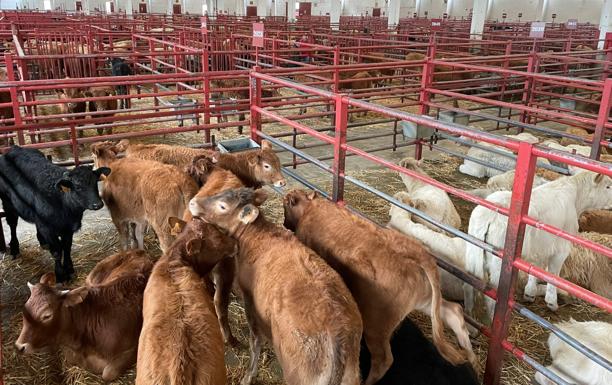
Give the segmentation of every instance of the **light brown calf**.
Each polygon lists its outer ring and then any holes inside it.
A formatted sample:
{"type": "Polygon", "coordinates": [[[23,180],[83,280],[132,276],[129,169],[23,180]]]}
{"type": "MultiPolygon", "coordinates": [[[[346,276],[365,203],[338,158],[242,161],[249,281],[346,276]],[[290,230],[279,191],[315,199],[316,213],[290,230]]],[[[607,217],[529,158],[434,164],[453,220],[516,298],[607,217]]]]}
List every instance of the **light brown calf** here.
{"type": "Polygon", "coordinates": [[[196,219],[186,224],[174,217],[169,223],[183,229],[181,234],[160,260],[156,263],[144,293],[143,317],[144,321],[139,340],[136,385],[226,385],[226,372],[224,360],[224,348],[213,304],[202,279],[221,258],[234,252],[235,248],[235,241],[222,233],[212,225],[196,219]]]}
{"type": "Polygon", "coordinates": [[[238,283],[242,292],[251,335],[250,339],[251,355],[250,367],[242,381],[242,385],[249,385],[255,377],[263,336],[271,341],[282,370],[286,385],[359,385],[359,352],[362,323],[356,304],[339,275],[311,250],[304,246],[288,231],[266,220],[257,208],[266,198],[264,191],[243,188],[227,191],[206,199],[199,198],[191,201],[190,208],[193,214],[219,226],[237,240],[239,245],[239,254],[237,258],[238,283]]]}
{"type": "Polygon", "coordinates": [[[98,263],[88,276],[85,285],[71,290],[60,290],[55,287],[55,277],[53,273],[48,273],[42,276],[39,283],[35,285],[28,283],[31,293],[23,311],[23,328],[15,345],[18,351],[29,354],[48,347],[62,347],[68,363],[81,367],[93,373],[101,375],[103,380],[111,381],[117,378],[136,362],[138,339],[142,324],[142,314],[143,292],[153,265],[149,257],[141,250],[134,250],[115,254],[98,263]]]}
{"type": "Polygon", "coordinates": [[[127,158],[135,158],[153,160],[168,164],[172,164],[182,169],[191,165],[194,158],[199,155],[205,155],[212,159],[218,157],[217,165],[235,174],[245,186],[258,188],[265,184],[272,184],[278,187],[284,186],[286,182],[282,174],[280,160],[273,150],[269,141],[262,141],[261,148],[237,153],[227,153],[219,154],[211,150],[195,149],[186,147],[155,144],[153,145],[131,144],[126,140],[122,140],[117,147],[121,153],[125,150],[127,158]]]}
{"type": "Polygon", "coordinates": [[[441,299],[439,277],[435,259],[419,242],[392,230],[380,228],[325,199],[318,198],[316,194],[294,189],[284,197],[285,227],[295,231],[297,237],[321,256],[340,273],[358,303],[363,319],[365,340],[372,355],[371,369],[365,385],[375,384],[386,372],[394,360],[389,342],[395,330],[410,312],[417,310],[431,316],[434,343],[444,358],[456,365],[466,361],[466,356],[471,361],[475,360],[460,305],[441,299]],[[465,352],[459,352],[444,336],[442,319],[452,328],[465,352]]]}
{"type": "MultiPolygon", "coordinates": [[[[201,155],[194,158],[192,166],[187,167],[186,172],[195,179],[202,181],[203,185],[193,199],[210,197],[224,191],[244,187],[241,181],[230,171],[223,169],[215,165],[206,155],[201,155]]],[[[228,309],[235,273],[235,263],[233,259],[229,258],[224,258],[216,265],[212,271],[212,278],[215,285],[214,300],[215,307],[222,330],[224,342],[230,345],[237,345],[238,341],[232,334],[229,324],[228,315],[228,309]]],[[[183,215],[183,221],[190,221],[192,218],[191,212],[187,208],[183,215]]]]}
{"type": "Polygon", "coordinates": [[[594,232],[602,234],[612,234],[612,211],[608,210],[590,210],[585,212],[580,216],[579,221],[579,232],[594,232]]]}
{"type": "Polygon", "coordinates": [[[104,180],[101,195],[111,214],[112,219],[119,232],[121,247],[129,248],[132,240],[129,235],[131,224],[135,224],[134,234],[138,248],[143,248],[144,231],[147,224],[152,227],[159,239],[162,251],[166,250],[174,239],[167,221],[169,217],[181,217],[188,205],[189,200],[197,193],[197,184],[185,173],[173,166],[152,161],[129,158],[117,159],[118,150],[114,143],[106,141],[94,144],[91,147],[94,164],[108,166],[113,172],[104,180]]]}

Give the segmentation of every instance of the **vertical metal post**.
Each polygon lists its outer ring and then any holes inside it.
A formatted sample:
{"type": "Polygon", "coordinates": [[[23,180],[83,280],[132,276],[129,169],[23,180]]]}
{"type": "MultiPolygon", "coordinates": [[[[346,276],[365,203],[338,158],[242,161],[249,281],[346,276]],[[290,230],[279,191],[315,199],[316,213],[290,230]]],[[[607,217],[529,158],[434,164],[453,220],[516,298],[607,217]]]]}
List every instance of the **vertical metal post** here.
{"type": "MultiPolygon", "coordinates": [[[[19,103],[17,90],[17,86],[11,86],[10,91],[14,120],[14,125],[18,127],[22,125],[22,119],[20,113],[19,103]]],[[[5,60],[7,75],[7,79],[13,82],[16,80],[15,76],[13,63],[13,59],[11,54],[5,54],[5,60]]],[[[18,144],[21,146],[25,144],[23,129],[17,127],[17,132],[18,144]]]]}
{"type": "Polygon", "coordinates": [[[345,162],[346,155],[344,147],[343,147],[346,143],[348,119],[348,104],[340,94],[335,94],[335,107],[336,111],[334,151],[333,170],[333,185],[332,198],[334,202],[343,204],[344,199],[344,184],[345,162]]]}
{"type": "Polygon", "coordinates": [[[515,259],[521,257],[525,228],[522,218],[528,214],[529,204],[533,182],[537,157],[532,154],[533,145],[525,142],[520,142],[517,159],[515,177],[509,212],[503,255],[502,265],[497,292],[497,300],[491,330],[491,334],[484,377],[484,385],[498,385],[500,380],[504,350],[502,343],[507,334],[510,324],[512,309],[508,302],[514,298],[515,283],[518,271],[513,265],[515,259]]]}
{"type": "MultiPolygon", "coordinates": [[[[522,100],[522,104],[526,106],[529,104],[530,98],[530,93],[532,86],[533,78],[529,75],[534,72],[536,57],[535,51],[532,51],[529,57],[526,77],[523,90],[522,100]]],[[[525,123],[529,117],[526,110],[521,111],[521,115],[520,119],[521,123],[525,123]]]]}
{"type": "MultiPolygon", "coordinates": [[[[424,115],[429,115],[429,107],[426,103],[430,102],[430,94],[428,90],[431,85],[432,81],[434,64],[431,62],[432,58],[429,56],[424,64],[421,82],[421,87],[419,97],[419,114],[424,115]]],[[[415,159],[421,159],[422,155],[422,143],[419,138],[415,143],[415,159]]],[[[428,53],[435,58],[435,48],[432,48],[428,53]]]]}
{"type": "MultiPolygon", "coordinates": [[[[211,116],[210,109],[210,93],[211,87],[210,87],[209,64],[209,55],[208,32],[206,28],[202,28],[202,46],[203,44],[201,63],[203,75],[204,104],[204,121],[205,125],[209,125],[211,116]]],[[[205,131],[205,143],[210,143],[211,139],[210,128],[206,127],[204,131],[205,131]]],[[[208,29],[208,23],[206,27],[208,29]]]]}
{"type": "MultiPolygon", "coordinates": [[[[261,79],[254,77],[251,74],[250,79],[249,95],[250,105],[250,135],[251,139],[258,143],[261,143],[261,139],[256,132],[261,131],[261,120],[260,113],[254,109],[255,106],[260,107],[261,105],[261,85],[262,87],[261,79]]],[[[259,72],[260,68],[257,66],[253,67],[253,72],[259,72]]]]}
{"type": "Polygon", "coordinates": [[[605,126],[608,120],[612,99],[612,78],[605,79],[598,116],[596,123],[592,144],[590,156],[591,159],[599,159],[601,150],[601,143],[606,129],[605,126]]]}

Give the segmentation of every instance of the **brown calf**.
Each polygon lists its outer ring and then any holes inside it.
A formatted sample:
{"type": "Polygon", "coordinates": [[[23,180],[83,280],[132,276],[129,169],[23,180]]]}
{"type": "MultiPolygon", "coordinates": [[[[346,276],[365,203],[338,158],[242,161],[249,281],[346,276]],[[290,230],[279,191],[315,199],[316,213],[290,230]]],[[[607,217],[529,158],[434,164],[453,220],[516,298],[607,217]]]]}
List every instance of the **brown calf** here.
{"type": "MultiPolygon", "coordinates": [[[[89,101],[89,112],[95,112],[112,111],[105,113],[99,113],[91,116],[94,118],[100,118],[113,116],[118,105],[117,99],[113,99],[109,100],[105,100],[89,101]]],[[[99,97],[114,96],[116,91],[111,87],[90,87],[85,93],[86,96],[91,97],[99,97]]],[[[98,128],[97,131],[98,135],[107,134],[112,134],[112,127],[104,129],[98,128]]],[[[107,122],[103,124],[110,123],[107,122]]]]}
{"type": "Polygon", "coordinates": [[[396,328],[413,309],[431,315],[434,344],[445,358],[455,365],[464,362],[466,354],[460,353],[444,336],[442,319],[451,327],[471,360],[475,358],[464,321],[461,306],[441,299],[438,271],[435,259],[420,243],[395,231],[378,227],[325,199],[319,199],[316,194],[294,189],[284,197],[285,227],[295,231],[297,237],[321,256],[340,273],[357,301],[363,318],[365,339],[372,356],[371,370],[365,384],[371,385],[377,382],[387,371],[393,360],[389,342],[396,328]]]}
{"type": "MultiPolygon", "coordinates": [[[[228,190],[244,187],[241,181],[230,171],[221,168],[217,166],[205,155],[201,155],[193,159],[193,164],[185,170],[195,179],[202,181],[203,185],[193,199],[204,198],[209,197],[228,190]]],[[[224,342],[231,345],[236,345],[238,341],[232,334],[229,324],[228,315],[228,309],[235,273],[235,264],[233,259],[228,258],[224,258],[216,265],[212,271],[212,276],[215,286],[214,302],[216,310],[222,330],[224,342]]],[[[190,221],[192,218],[191,212],[187,208],[183,215],[183,221],[190,221]]]]}
{"type": "Polygon", "coordinates": [[[602,234],[612,234],[612,211],[608,210],[590,210],[585,212],[580,216],[579,221],[579,232],[596,232],[602,234]]]}
{"type": "Polygon", "coordinates": [[[270,338],[283,372],[285,383],[289,385],[356,385],[360,384],[358,359],[362,325],[357,306],[339,275],[311,250],[304,246],[289,231],[267,221],[256,207],[266,200],[265,192],[243,188],[224,192],[209,198],[192,200],[190,206],[193,216],[199,216],[225,230],[239,242],[239,253],[237,260],[238,282],[244,298],[245,308],[251,334],[250,339],[251,355],[250,368],[242,381],[243,385],[249,385],[257,373],[257,364],[261,350],[262,337],[270,338]]]}
{"type": "Polygon", "coordinates": [[[156,263],[144,293],[143,317],[144,321],[139,341],[136,385],[224,385],[226,381],[223,343],[212,301],[207,291],[203,278],[221,258],[235,252],[235,241],[222,233],[212,225],[197,219],[186,224],[176,218],[171,218],[170,223],[183,231],[160,260],[156,263]]]}
{"type": "Polygon", "coordinates": [[[119,233],[121,247],[129,248],[132,240],[129,236],[131,224],[135,224],[134,234],[137,244],[137,248],[143,248],[144,231],[147,224],[152,227],[160,241],[160,247],[164,252],[174,239],[167,221],[169,217],[181,217],[188,204],[189,200],[197,193],[197,184],[185,173],[174,166],[152,161],[129,158],[117,159],[118,149],[114,143],[108,141],[96,143],[91,146],[92,156],[96,165],[104,165],[112,169],[112,173],[104,180],[101,195],[111,214],[112,219],[119,233]]]}
{"type": "Polygon", "coordinates": [[[193,149],[185,147],[155,144],[153,145],[131,144],[126,140],[122,140],[117,146],[120,152],[125,151],[128,158],[135,158],[153,160],[168,164],[172,164],[182,169],[191,165],[194,158],[199,155],[205,155],[212,159],[218,157],[217,165],[234,173],[242,182],[245,186],[258,188],[265,184],[272,184],[278,187],[284,186],[286,182],[282,174],[280,160],[273,150],[269,141],[262,141],[261,148],[237,153],[227,153],[219,154],[211,150],[193,149]]]}
{"type": "Polygon", "coordinates": [[[31,294],[23,309],[23,327],[15,345],[21,353],[32,353],[44,348],[61,346],[65,352],[66,360],[70,363],[102,376],[104,381],[111,381],[118,377],[136,362],[138,339],[142,324],[142,308],[143,292],[153,265],[149,257],[141,249],[114,254],[100,261],[88,276],[85,285],[71,290],[60,290],[55,287],[55,277],[53,273],[48,273],[42,276],[39,283],[35,285],[28,283],[31,294]]]}

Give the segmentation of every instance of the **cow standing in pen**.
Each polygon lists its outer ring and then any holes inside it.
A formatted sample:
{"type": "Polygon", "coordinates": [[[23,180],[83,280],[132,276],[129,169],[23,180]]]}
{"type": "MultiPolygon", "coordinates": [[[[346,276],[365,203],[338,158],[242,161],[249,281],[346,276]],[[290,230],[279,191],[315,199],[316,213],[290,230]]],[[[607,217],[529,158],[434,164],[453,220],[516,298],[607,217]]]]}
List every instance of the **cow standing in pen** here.
{"type": "Polygon", "coordinates": [[[69,281],[74,271],[71,255],[73,234],[80,229],[84,210],[100,210],[104,205],[100,198],[97,183],[102,177],[110,174],[110,168],[102,167],[94,170],[91,166],[79,166],[71,170],[52,164],[39,150],[12,147],[8,153],[0,157],[0,197],[11,232],[10,253],[15,258],[19,253],[19,242],[17,236],[17,228],[18,218],[22,218],[27,222],[35,224],[38,240],[42,248],[48,248],[55,261],[55,273],[58,281],[62,282],[69,281]]]}

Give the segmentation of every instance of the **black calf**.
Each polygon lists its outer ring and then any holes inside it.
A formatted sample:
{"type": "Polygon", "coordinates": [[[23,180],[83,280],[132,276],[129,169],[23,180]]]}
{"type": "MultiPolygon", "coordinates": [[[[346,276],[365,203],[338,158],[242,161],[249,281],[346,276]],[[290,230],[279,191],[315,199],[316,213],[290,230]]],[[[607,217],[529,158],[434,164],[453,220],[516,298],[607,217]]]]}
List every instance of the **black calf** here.
{"type": "MultiPolygon", "coordinates": [[[[132,69],[128,63],[124,59],[120,58],[112,58],[109,60],[111,65],[112,76],[128,76],[133,75],[132,69]]],[[[129,87],[126,85],[119,85],[115,87],[117,95],[129,95],[129,87]]],[[[119,99],[119,108],[124,109],[129,107],[129,100],[125,99],[119,99]]]]}
{"type": "Polygon", "coordinates": [[[54,165],[38,150],[21,148],[15,146],[5,155],[0,157],[0,197],[11,233],[10,252],[15,259],[19,252],[19,243],[16,230],[19,217],[30,223],[34,223],[37,230],[37,238],[42,248],[49,249],[55,261],[55,273],[59,282],[69,281],[74,271],[70,254],[73,234],[80,229],[84,209],[97,210],[103,207],[103,203],[99,196],[97,183],[101,176],[110,174],[110,169],[105,167],[94,170],[89,166],[80,166],[70,170],[54,165]]]}
{"type": "MultiPolygon", "coordinates": [[[[433,344],[426,338],[418,327],[411,320],[406,319],[396,332],[391,341],[391,347],[394,360],[392,365],[383,378],[377,382],[377,385],[478,385],[478,380],[473,369],[467,364],[459,366],[454,366],[443,358],[433,344]]],[[[362,378],[367,378],[370,368],[371,357],[363,339],[362,341],[360,359],[360,363],[362,378]]]]}

